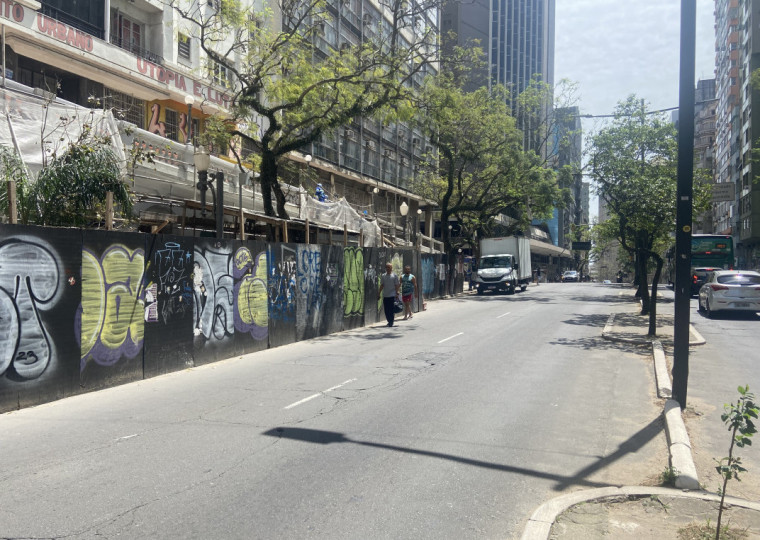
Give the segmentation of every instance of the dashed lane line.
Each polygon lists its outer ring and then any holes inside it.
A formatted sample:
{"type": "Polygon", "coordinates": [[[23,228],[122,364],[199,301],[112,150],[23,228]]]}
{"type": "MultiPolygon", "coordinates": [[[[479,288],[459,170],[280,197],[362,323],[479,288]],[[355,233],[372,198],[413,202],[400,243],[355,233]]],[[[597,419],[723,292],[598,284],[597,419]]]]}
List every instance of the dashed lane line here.
{"type": "Polygon", "coordinates": [[[289,405],[284,407],[285,410],[290,409],[305,403],[311,400],[324,395],[345,385],[352,382],[356,381],[358,379],[353,378],[335,386],[329,388],[323,391],[310,396],[289,405]]]}

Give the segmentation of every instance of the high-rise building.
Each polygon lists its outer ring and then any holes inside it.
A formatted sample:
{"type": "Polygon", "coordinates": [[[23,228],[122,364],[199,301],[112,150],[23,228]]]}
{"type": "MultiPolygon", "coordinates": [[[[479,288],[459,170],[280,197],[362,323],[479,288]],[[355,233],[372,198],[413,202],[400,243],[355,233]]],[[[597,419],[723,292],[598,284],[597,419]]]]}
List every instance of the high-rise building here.
{"type": "Polygon", "coordinates": [[[734,235],[736,262],[739,268],[760,268],[760,188],[755,182],[759,168],[753,164],[752,153],[753,142],[760,134],[760,119],[752,117],[752,106],[757,103],[758,95],[751,87],[751,73],[760,66],[760,39],[755,29],[760,21],[760,0],[715,0],[716,27],[716,99],[715,180],[717,184],[730,183],[734,186],[728,192],[736,194],[732,200],[715,203],[712,225],[715,233],[734,235]]]}
{"type": "Polygon", "coordinates": [[[584,195],[581,170],[582,150],[582,124],[578,107],[557,108],[554,113],[551,162],[555,169],[570,167],[574,172],[569,187],[573,201],[570,207],[556,209],[559,225],[555,245],[566,248],[571,239],[571,231],[574,226],[588,225],[588,191],[585,196],[586,219],[583,221],[584,195]]]}
{"type": "Polygon", "coordinates": [[[555,0],[474,0],[470,2],[447,2],[443,8],[441,18],[441,30],[445,37],[450,32],[454,32],[456,37],[448,46],[454,45],[467,46],[477,39],[486,56],[487,64],[485,70],[474,74],[468,85],[472,88],[499,83],[509,89],[512,97],[519,95],[527,86],[534,75],[540,76],[541,80],[552,85],[554,81],[554,64],[555,0]]]}
{"type": "MultiPolygon", "coordinates": [[[[715,172],[714,151],[717,102],[715,95],[715,79],[698,80],[695,96],[695,114],[694,149],[695,167],[706,170],[710,172],[710,179],[714,182],[715,172]]],[[[710,210],[701,216],[695,216],[693,233],[711,233],[713,229],[713,214],[710,210]]]]}

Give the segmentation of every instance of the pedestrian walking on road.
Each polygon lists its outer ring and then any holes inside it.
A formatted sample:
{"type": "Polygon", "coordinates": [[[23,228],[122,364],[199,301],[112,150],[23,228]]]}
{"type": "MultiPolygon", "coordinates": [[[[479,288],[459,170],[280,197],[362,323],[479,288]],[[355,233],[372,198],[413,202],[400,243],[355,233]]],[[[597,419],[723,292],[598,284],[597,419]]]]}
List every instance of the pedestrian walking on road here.
{"type": "Polygon", "coordinates": [[[401,277],[401,290],[402,300],[404,307],[404,315],[403,320],[410,319],[413,317],[412,303],[412,299],[418,296],[416,280],[415,276],[411,272],[410,266],[404,266],[404,273],[401,277]]]}
{"type": "Polygon", "coordinates": [[[400,286],[399,278],[393,272],[393,268],[391,263],[386,263],[386,273],[382,274],[380,286],[378,294],[378,299],[382,294],[384,311],[388,327],[392,327],[394,323],[394,306],[395,300],[399,294],[400,286]]]}

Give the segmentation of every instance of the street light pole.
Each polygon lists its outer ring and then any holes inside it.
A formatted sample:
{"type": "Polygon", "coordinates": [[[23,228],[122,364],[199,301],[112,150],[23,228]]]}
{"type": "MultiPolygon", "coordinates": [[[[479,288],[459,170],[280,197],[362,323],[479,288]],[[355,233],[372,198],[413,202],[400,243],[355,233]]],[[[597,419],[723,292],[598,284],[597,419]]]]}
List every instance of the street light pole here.
{"type": "Polygon", "coordinates": [[[687,386],[689,367],[689,328],[691,287],[690,278],[693,178],[695,71],[696,2],[692,0],[681,0],[679,119],[677,177],[676,224],[676,240],[675,255],[676,259],[675,290],[673,383],[673,397],[679,404],[682,410],[686,408],[687,386]]]}
{"type": "Polygon", "coordinates": [[[186,95],[184,100],[187,106],[186,131],[186,140],[185,142],[187,145],[192,144],[192,107],[194,103],[194,97],[191,95],[186,95]]]}
{"type": "Polygon", "coordinates": [[[410,208],[404,200],[399,207],[399,211],[404,221],[403,225],[404,237],[404,242],[407,243],[407,215],[410,208]]]}
{"type": "Polygon", "coordinates": [[[210,156],[204,146],[199,146],[194,153],[194,162],[197,172],[199,180],[197,184],[200,194],[201,211],[203,216],[205,216],[206,192],[211,187],[215,200],[216,230],[218,240],[223,239],[224,232],[223,228],[224,224],[224,204],[223,200],[224,182],[224,173],[221,171],[211,175],[207,174],[210,163],[210,156]],[[216,179],[216,187],[215,192],[212,183],[216,179]]]}

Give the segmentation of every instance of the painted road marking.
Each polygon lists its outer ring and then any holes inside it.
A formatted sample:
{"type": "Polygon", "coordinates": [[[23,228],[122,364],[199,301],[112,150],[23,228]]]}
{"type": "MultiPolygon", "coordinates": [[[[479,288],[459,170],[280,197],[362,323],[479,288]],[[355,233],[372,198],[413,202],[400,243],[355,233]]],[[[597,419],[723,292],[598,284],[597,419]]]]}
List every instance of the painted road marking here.
{"type": "Polygon", "coordinates": [[[320,392],[303,399],[284,407],[284,409],[290,409],[307,402],[318,397],[322,396],[347,384],[353,382],[358,379],[354,378],[320,392]]]}
{"type": "Polygon", "coordinates": [[[506,316],[510,314],[512,312],[507,312],[499,316],[497,316],[497,319],[499,319],[506,316]]]}
{"type": "Polygon", "coordinates": [[[463,335],[463,332],[459,332],[459,333],[444,339],[438,342],[438,344],[440,344],[452,339],[461,335],[463,335]]]}

